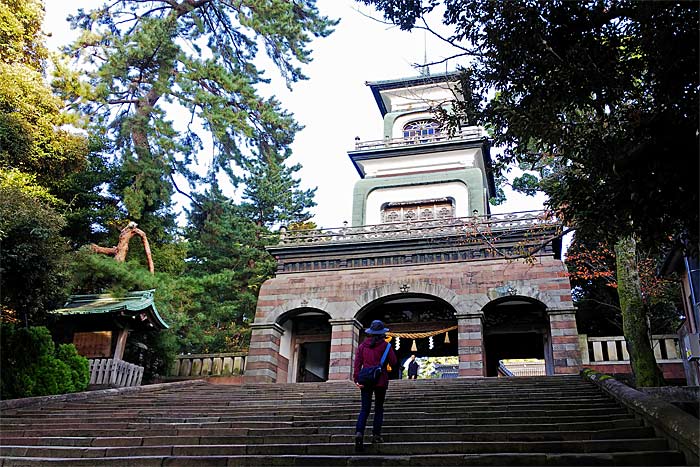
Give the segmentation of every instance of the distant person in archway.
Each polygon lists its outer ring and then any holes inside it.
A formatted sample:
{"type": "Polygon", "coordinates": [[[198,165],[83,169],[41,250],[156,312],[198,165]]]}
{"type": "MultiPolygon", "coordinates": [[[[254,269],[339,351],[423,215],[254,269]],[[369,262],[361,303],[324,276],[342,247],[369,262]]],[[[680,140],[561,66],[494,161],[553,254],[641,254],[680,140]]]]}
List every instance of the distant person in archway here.
{"type": "Polygon", "coordinates": [[[355,438],[355,452],[364,452],[363,439],[367,420],[371,407],[373,394],[375,399],[372,444],[383,442],[381,431],[383,422],[384,404],[389,379],[386,365],[396,365],[397,358],[389,342],[385,341],[387,329],[382,321],[374,320],[365,332],[372,337],[364,340],[359,346],[356,353],[354,364],[353,380],[361,391],[361,410],[357,420],[355,438]],[[365,382],[365,374],[376,372],[377,378],[372,382],[365,382]]]}
{"type": "Polygon", "coordinates": [[[411,355],[409,364],[408,365],[408,379],[417,379],[419,369],[419,365],[416,361],[416,355],[414,354],[415,355],[411,355]]]}

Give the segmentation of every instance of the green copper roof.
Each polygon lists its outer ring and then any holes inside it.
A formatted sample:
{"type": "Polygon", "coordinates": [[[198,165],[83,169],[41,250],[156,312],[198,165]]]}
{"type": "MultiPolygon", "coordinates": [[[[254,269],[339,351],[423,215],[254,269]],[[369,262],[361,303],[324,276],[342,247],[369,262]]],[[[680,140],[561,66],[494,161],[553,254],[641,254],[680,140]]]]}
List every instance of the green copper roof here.
{"type": "Polygon", "coordinates": [[[127,312],[130,314],[145,313],[147,318],[157,327],[161,329],[165,329],[169,328],[168,324],[164,321],[157,311],[153,298],[155,290],[151,290],[131,292],[119,298],[109,294],[71,295],[63,308],[52,311],[51,314],[62,316],[71,316],[105,314],[110,314],[120,312],[127,312]]]}

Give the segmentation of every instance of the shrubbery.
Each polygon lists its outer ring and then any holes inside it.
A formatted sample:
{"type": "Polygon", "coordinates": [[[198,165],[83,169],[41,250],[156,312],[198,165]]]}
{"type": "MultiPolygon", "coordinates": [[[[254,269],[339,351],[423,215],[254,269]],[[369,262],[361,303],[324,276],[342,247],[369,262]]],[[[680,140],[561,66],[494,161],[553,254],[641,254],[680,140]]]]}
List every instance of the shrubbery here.
{"type": "Polygon", "coordinates": [[[1,364],[0,396],[5,399],[67,393],[85,390],[89,382],[89,363],[87,359],[79,355],[74,345],[70,344],[55,345],[47,328],[43,327],[20,328],[8,325],[2,325],[0,338],[1,364]]]}

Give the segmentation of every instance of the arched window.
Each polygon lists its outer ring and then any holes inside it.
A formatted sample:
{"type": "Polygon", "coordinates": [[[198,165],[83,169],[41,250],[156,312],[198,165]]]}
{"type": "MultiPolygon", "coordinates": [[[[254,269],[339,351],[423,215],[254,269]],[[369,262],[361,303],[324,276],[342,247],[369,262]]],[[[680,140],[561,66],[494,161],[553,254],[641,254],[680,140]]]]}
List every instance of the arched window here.
{"type": "Polygon", "coordinates": [[[417,120],[406,124],[403,129],[403,136],[407,139],[432,139],[440,133],[440,130],[438,122],[434,120],[417,120]]]}

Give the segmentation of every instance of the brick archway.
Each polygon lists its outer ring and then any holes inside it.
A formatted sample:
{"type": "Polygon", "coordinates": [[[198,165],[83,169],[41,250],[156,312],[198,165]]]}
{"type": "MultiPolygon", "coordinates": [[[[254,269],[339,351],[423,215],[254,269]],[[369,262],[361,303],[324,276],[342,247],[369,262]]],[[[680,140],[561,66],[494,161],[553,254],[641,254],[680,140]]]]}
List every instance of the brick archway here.
{"type": "Polygon", "coordinates": [[[357,310],[353,319],[359,320],[367,310],[371,306],[379,301],[391,298],[399,298],[403,295],[418,295],[441,300],[454,308],[456,313],[460,313],[459,305],[463,303],[455,292],[443,286],[432,283],[426,280],[420,280],[416,281],[398,281],[378,287],[373,288],[365,291],[357,297],[354,303],[357,310]]]}

